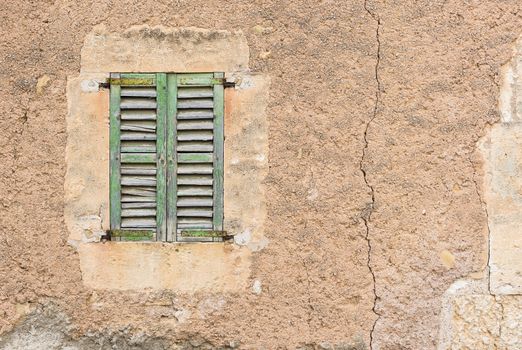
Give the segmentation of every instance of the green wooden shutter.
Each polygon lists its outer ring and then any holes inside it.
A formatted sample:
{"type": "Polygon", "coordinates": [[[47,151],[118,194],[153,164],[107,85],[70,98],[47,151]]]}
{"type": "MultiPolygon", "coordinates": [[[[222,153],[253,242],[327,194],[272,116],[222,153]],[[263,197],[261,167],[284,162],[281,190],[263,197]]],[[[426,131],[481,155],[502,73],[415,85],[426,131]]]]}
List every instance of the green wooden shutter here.
{"type": "Polygon", "coordinates": [[[166,136],[165,132],[167,100],[166,74],[111,74],[110,109],[110,187],[111,233],[114,240],[166,240],[166,136]]]}
{"type": "Polygon", "coordinates": [[[111,74],[110,131],[110,178],[111,232],[114,240],[201,241],[222,241],[223,219],[223,184],[224,106],[223,73],[165,74],[111,74]]]}
{"type": "Polygon", "coordinates": [[[222,239],[215,236],[215,231],[223,231],[223,108],[223,73],[196,73],[194,74],[171,74],[168,78],[169,94],[168,123],[168,161],[169,165],[167,206],[169,219],[167,233],[167,241],[214,241],[222,239]]]}

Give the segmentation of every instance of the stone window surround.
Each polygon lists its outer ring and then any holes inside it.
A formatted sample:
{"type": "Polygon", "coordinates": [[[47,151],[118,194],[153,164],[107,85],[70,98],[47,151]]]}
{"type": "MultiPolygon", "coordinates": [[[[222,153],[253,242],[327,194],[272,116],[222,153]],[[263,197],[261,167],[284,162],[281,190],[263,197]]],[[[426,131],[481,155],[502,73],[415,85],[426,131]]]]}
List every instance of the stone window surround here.
{"type": "Polygon", "coordinates": [[[267,77],[249,72],[248,67],[249,50],[242,32],[212,31],[194,28],[133,27],[122,33],[108,33],[103,26],[97,26],[86,38],[82,52],[80,76],[69,78],[67,89],[69,113],[67,120],[68,138],[66,152],[67,171],[65,185],[66,198],[65,219],[69,232],[69,243],[78,249],[84,284],[95,289],[129,290],[146,288],[175,290],[183,292],[193,292],[203,289],[218,291],[237,290],[245,287],[249,277],[251,256],[254,252],[264,248],[269,242],[264,238],[265,200],[263,181],[268,171],[268,148],[266,110],[269,81],[267,77]],[[108,89],[99,89],[99,83],[105,81],[111,72],[192,72],[225,71],[225,76],[237,82],[235,89],[225,89],[225,216],[224,229],[236,235],[233,242],[196,244],[184,243],[149,243],[115,242],[99,243],[100,237],[109,228],[108,181],[108,89]]]}

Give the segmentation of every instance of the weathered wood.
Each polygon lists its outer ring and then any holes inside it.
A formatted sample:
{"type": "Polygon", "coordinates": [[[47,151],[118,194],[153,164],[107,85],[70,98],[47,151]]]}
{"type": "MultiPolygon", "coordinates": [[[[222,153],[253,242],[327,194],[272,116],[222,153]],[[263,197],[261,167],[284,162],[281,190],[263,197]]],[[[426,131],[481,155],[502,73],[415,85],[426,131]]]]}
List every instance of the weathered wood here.
{"type": "MultiPolygon", "coordinates": [[[[214,213],[213,220],[213,229],[219,231],[223,231],[224,203],[224,89],[223,85],[214,85],[214,98],[213,100],[214,104],[213,108],[214,112],[214,140],[213,165],[214,189],[213,193],[214,197],[213,208],[214,213]]],[[[224,73],[214,73],[214,78],[224,78],[224,73]]]]}
{"type": "Polygon", "coordinates": [[[156,111],[154,110],[123,110],[125,111],[121,111],[121,119],[124,120],[156,120],[156,111]]]}
{"type": "Polygon", "coordinates": [[[130,195],[124,194],[126,195],[122,195],[121,200],[122,203],[126,202],[127,203],[134,203],[143,202],[143,203],[147,202],[156,203],[156,197],[154,192],[154,195],[144,196],[130,195]]]}
{"type": "Polygon", "coordinates": [[[213,130],[187,130],[185,131],[178,131],[177,138],[178,141],[212,141],[213,139],[213,130]]]}
{"type": "Polygon", "coordinates": [[[186,223],[184,222],[178,223],[178,232],[181,232],[181,230],[196,229],[212,229],[213,224],[211,220],[207,220],[209,221],[204,223],[200,222],[192,222],[186,223]]]}
{"type": "Polygon", "coordinates": [[[121,96],[130,97],[156,97],[156,89],[153,87],[122,87],[121,92],[121,96]]]}
{"type": "Polygon", "coordinates": [[[121,185],[130,186],[156,186],[156,177],[154,176],[131,176],[123,175],[121,178],[121,185]]]}
{"type": "Polygon", "coordinates": [[[155,167],[153,168],[146,168],[145,166],[149,164],[124,164],[124,165],[121,169],[121,174],[124,175],[155,175],[156,171],[155,167]],[[138,167],[132,167],[130,166],[135,165],[140,166],[138,167]]]}
{"type": "Polygon", "coordinates": [[[177,180],[177,184],[180,185],[203,185],[212,186],[213,182],[213,177],[210,175],[178,175],[177,180]]]}
{"type": "Polygon", "coordinates": [[[213,153],[178,153],[177,156],[178,163],[212,163],[213,161],[213,153]]]}
{"type": "Polygon", "coordinates": [[[177,218],[176,214],[177,190],[177,181],[176,179],[177,173],[176,150],[175,152],[177,142],[176,137],[177,121],[176,117],[177,111],[177,74],[169,74],[167,77],[167,146],[167,196],[166,200],[167,220],[166,241],[174,241],[176,236],[177,218]]]}
{"type": "Polygon", "coordinates": [[[157,204],[156,213],[156,240],[161,241],[165,241],[167,232],[166,219],[166,196],[167,186],[166,182],[167,178],[166,174],[167,170],[166,162],[167,154],[166,122],[167,118],[167,75],[164,73],[159,73],[156,75],[157,87],[157,140],[156,144],[157,152],[157,176],[156,191],[157,204]]]}
{"type": "Polygon", "coordinates": [[[213,117],[213,111],[210,109],[190,109],[186,110],[178,110],[177,115],[177,119],[183,120],[184,119],[212,119],[213,117]]]}
{"type": "Polygon", "coordinates": [[[182,237],[231,237],[231,236],[227,231],[205,230],[182,230],[180,233],[182,237]]]}
{"type": "Polygon", "coordinates": [[[213,173],[213,169],[212,164],[178,164],[177,170],[177,174],[211,174],[213,173]]]}
{"type": "Polygon", "coordinates": [[[213,122],[210,120],[179,120],[177,124],[177,130],[212,130],[213,128],[213,122]]]}
{"type": "MultiPolygon", "coordinates": [[[[120,86],[111,86],[110,93],[110,132],[109,139],[110,167],[109,171],[110,205],[110,229],[119,229],[121,226],[121,196],[120,173],[120,107],[120,93],[121,89],[120,86]]],[[[110,77],[119,78],[119,75],[113,75],[110,77]]]]}
{"type": "Polygon", "coordinates": [[[124,228],[152,228],[156,227],[156,219],[153,217],[146,217],[142,218],[122,218],[121,227],[124,228]]]}
{"type": "Polygon", "coordinates": [[[180,207],[192,207],[196,206],[201,207],[208,207],[206,206],[212,207],[213,205],[213,200],[211,196],[207,197],[191,197],[186,196],[182,197],[179,197],[177,202],[177,206],[180,207]]]}
{"type": "Polygon", "coordinates": [[[121,152],[124,153],[155,153],[156,151],[156,143],[153,141],[122,141],[121,144],[121,152]]]}
{"type": "Polygon", "coordinates": [[[214,77],[213,73],[186,73],[184,74],[178,74],[178,87],[183,86],[210,86],[216,83],[222,83],[222,81],[217,81],[214,77]]]}
{"type": "Polygon", "coordinates": [[[151,230],[126,230],[116,229],[110,231],[111,238],[117,237],[120,238],[125,238],[125,240],[150,240],[154,238],[155,231],[151,230]]]}
{"type": "Polygon", "coordinates": [[[121,162],[124,163],[156,163],[156,154],[150,153],[122,153],[121,156],[121,162]]]}
{"type": "Polygon", "coordinates": [[[210,218],[203,218],[183,217],[178,217],[178,226],[179,228],[184,227],[191,227],[188,225],[192,225],[193,228],[198,228],[207,227],[208,225],[212,226],[212,219],[210,218]],[[185,224],[186,225],[181,225],[181,224],[185,224]]]}
{"type": "Polygon", "coordinates": [[[213,191],[212,186],[178,186],[177,195],[180,196],[211,196],[213,195],[213,191]]]}
{"type": "Polygon", "coordinates": [[[122,209],[122,214],[121,212],[122,217],[126,217],[130,218],[135,217],[147,217],[156,216],[156,209],[122,209]]]}
{"type": "Polygon", "coordinates": [[[191,208],[178,208],[177,213],[178,217],[213,217],[212,208],[201,208],[193,207],[191,208]]]}
{"type": "Polygon", "coordinates": [[[123,109],[156,109],[157,107],[156,99],[150,98],[125,97],[127,98],[122,98],[121,101],[120,108],[123,109]]]}
{"type": "Polygon", "coordinates": [[[201,142],[179,142],[176,148],[177,152],[212,152],[213,150],[213,145],[211,141],[209,142],[203,142],[199,141],[201,142]]]}
{"type": "Polygon", "coordinates": [[[134,203],[122,203],[122,209],[139,209],[150,208],[154,208],[156,207],[156,203],[154,202],[136,202],[134,203]]]}
{"type": "Polygon", "coordinates": [[[181,109],[196,109],[213,108],[213,101],[212,99],[202,98],[195,98],[193,99],[178,99],[178,108],[181,109]]]}
{"type": "Polygon", "coordinates": [[[151,197],[156,196],[156,188],[154,187],[131,186],[123,186],[122,185],[121,190],[122,195],[129,195],[136,196],[151,197]]]}
{"type": "Polygon", "coordinates": [[[126,131],[121,133],[121,137],[120,137],[122,141],[145,141],[149,140],[150,141],[155,141],[157,136],[156,134],[145,133],[131,132],[126,131]]]}
{"type": "Polygon", "coordinates": [[[121,126],[121,130],[124,131],[131,131],[140,132],[151,133],[155,133],[156,129],[156,125],[154,121],[122,121],[121,126]]]}
{"type": "Polygon", "coordinates": [[[208,97],[212,98],[213,96],[213,90],[211,86],[207,86],[209,87],[187,87],[179,88],[178,90],[177,97],[181,99],[182,98],[208,98],[208,97]]]}

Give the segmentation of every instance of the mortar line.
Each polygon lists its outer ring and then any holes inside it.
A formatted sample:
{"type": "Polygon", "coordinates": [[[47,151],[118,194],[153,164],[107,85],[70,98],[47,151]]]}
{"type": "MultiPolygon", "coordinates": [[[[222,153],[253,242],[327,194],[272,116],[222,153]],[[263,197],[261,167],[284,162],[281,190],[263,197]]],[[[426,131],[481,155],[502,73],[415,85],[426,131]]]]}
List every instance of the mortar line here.
{"type": "Polygon", "coordinates": [[[370,350],[373,349],[374,339],[374,333],[377,323],[381,316],[376,309],[378,298],[376,288],[376,276],[371,264],[372,250],[372,246],[370,236],[370,228],[369,224],[371,220],[371,216],[373,212],[375,203],[375,190],[368,180],[368,175],[364,167],[364,163],[366,158],[366,154],[369,146],[368,133],[370,126],[374,120],[376,118],[380,101],[381,90],[382,86],[379,77],[379,68],[381,56],[381,47],[380,36],[381,22],[380,17],[373,13],[367,6],[367,0],[364,0],[364,8],[369,15],[376,21],[376,38],[377,44],[375,70],[375,78],[376,84],[375,101],[372,116],[366,124],[363,137],[364,145],[360,161],[360,170],[363,175],[364,181],[370,192],[371,198],[371,202],[362,216],[366,231],[365,237],[368,247],[367,265],[373,281],[373,290],[374,296],[372,312],[377,316],[370,331],[370,350]]]}

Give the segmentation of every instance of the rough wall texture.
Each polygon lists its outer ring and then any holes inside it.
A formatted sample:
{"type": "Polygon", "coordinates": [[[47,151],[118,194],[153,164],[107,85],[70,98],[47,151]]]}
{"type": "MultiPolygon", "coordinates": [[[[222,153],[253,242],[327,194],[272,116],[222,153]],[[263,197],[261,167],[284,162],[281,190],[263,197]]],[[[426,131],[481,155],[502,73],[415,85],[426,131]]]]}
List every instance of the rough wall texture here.
{"type": "MultiPolygon", "coordinates": [[[[0,320],[1,346],[8,349],[28,348],[27,343],[47,344],[47,348],[210,348],[321,348],[433,349],[437,346],[443,294],[454,281],[484,270],[487,263],[487,216],[481,199],[483,168],[475,148],[487,125],[499,120],[497,105],[500,66],[510,58],[512,42],[519,36],[522,12],[520,1],[419,1],[415,2],[253,1],[209,1],[59,0],[34,2],[4,1],[1,6],[0,95],[0,180],[0,320]],[[271,244],[253,256],[250,287],[236,293],[177,293],[172,291],[96,292],[82,285],[77,251],[67,243],[68,234],[63,219],[66,129],[66,77],[79,73],[80,52],[85,36],[100,22],[114,33],[135,24],[193,27],[244,31],[250,50],[250,69],[270,76],[269,133],[268,215],[265,233],[271,244]]],[[[482,303],[477,312],[485,312],[488,306],[482,303]]]]}

